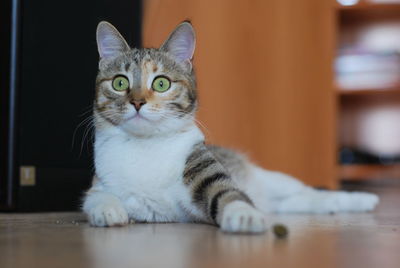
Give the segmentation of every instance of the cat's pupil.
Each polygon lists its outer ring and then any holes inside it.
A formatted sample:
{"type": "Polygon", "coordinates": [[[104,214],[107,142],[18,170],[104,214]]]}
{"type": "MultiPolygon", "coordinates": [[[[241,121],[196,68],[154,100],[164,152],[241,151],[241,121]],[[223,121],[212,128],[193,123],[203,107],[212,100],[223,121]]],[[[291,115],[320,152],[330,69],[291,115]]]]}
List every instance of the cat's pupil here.
{"type": "Polygon", "coordinates": [[[162,89],[164,83],[162,82],[164,81],[160,81],[159,84],[159,85],[162,89]]]}
{"type": "Polygon", "coordinates": [[[119,86],[122,87],[124,83],[123,82],[121,79],[119,82],[119,86]]]}

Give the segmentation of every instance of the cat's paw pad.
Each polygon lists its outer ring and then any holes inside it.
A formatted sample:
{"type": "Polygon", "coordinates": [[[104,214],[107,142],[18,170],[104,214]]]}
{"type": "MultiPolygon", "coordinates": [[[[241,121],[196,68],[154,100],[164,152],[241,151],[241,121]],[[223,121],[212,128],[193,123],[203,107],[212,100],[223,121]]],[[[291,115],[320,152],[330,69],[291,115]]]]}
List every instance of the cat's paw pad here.
{"type": "Polygon", "coordinates": [[[102,227],[111,226],[122,226],[128,224],[129,220],[128,214],[126,210],[121,206],[113,204],[103,204],[95,207],[88,213],[89,221],[92,226],[102,227]]]}
{"type": "Polygon", "coordinates": [[[225,232],[236,233],[261,233],[266,231],[267,227],[265,220],[265,216],[254,208],[246,203],[239,201],[235,201],[225,206],[220,226],[221,230],[225,232]]]}

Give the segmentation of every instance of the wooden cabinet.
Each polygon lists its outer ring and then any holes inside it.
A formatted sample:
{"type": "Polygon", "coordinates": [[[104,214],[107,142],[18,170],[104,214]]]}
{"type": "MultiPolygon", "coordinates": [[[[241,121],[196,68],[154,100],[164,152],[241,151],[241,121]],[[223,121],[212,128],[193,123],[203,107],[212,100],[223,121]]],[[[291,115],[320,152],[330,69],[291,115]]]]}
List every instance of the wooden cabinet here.
{"type": "Polygon", "coordinates": [[[333,78],[332,65],[335,39],[334,30],[334,10],[331,1],[311,0],[294,1],[290,0],[268,0],[250,1],[228,0],[211,1],[161,0],[150,0],[145,2],[144,9],[143,38],[144,46],[154,47],[159,46],[177,24],[186,19],[191,19],[197,34],[197,47],[194,61],[197,74],[200,99],[200,106],[198,117],[210,142],[238,149],[246,153],[256,162],[266,168],[286,172],[312,185],[333,188],[337,186],[336,173],[336,97],[332,85],[333,78]]]}
{"type": "Polygon", "coordinates": [[[377,158],[376,163],[350,163],[339,165],[339,171],[338,178],[354,180],[365,179],[400,178],[400,165],[397,160],[389,163],[400,156],[400,130],[399,125],[400,116],[400,2],[380,0],[372,1],[360,0],[357,4],[350,6],[335,5],[335,18],[337,22],[337,27],[336,31],[337,39],[336,47],[338,56],[346,60],[347,65],[340,68],[344,73],[345,80],[341,80],[339,71],[336,87],[339,117],[338,134],[338,148],[356,148],[377,158]]]}

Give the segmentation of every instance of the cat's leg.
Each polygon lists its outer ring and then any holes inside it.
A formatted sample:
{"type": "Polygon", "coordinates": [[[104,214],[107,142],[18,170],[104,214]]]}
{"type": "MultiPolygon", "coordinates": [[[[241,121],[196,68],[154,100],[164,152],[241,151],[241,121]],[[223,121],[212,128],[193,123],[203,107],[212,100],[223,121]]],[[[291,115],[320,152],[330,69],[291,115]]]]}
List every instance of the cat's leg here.
{"type": "Polygon", "coordinates": [[[379,201],[379,197],[374,194],[362,192],[329,191],[310,189],[307,190],[286,198],[279,202],[274,209],[275,212],[282,213],[318,213],[320,214],[342,212],[366,212],[371,211],[375,208],[379,201]]]}
{"type": "Polygon", "coordinates": [[[283,173],[264,170],[254,165],[251,165],[248,179],[242,186],[247,194],[254,200],[255,205],[261,210],[267,212],[290,213],[324,213],[347,212],[364,212],[373,210],[380,200],[375,194],[360,192],[328,191],[322,190],[317,190],[305,185],[299,181],[283,173]]]}
{"type": "Polygon", "coordinates": [[[198,144],[194,148],[187,160],[184,175],[184,183],[189,187],[192,197],[193,202],[203,213],[206,219],[210,222],[219,225],[222,230],[226,232],[231,232],[260,233],[266,231],[265,215],[256,209],[247,195],[236,187],[232,179],[223,166],[219,163],[211,152],[202,144],[198,144]]]}
{"type": "Polygon", "coordinates": [[[83,204],[83,210],[86,214],[91,225],[100,227],[111,226],[121,226],[127,224],[129,221],[128,214],[123,205],[118,197],[110,193],[104,192],[95,175],[93,185],[90,190],[86,194],[83,204]]]}

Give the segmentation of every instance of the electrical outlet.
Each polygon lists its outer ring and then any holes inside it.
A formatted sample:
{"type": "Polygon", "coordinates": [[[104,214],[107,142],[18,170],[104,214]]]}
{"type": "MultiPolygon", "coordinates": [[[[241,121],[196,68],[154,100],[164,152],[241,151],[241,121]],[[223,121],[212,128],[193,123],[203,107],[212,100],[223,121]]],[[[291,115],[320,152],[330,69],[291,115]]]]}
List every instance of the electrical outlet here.
{"type": "Polygon", "coordinates": [[[36,171],[35,166],[21,166],[20,169],[20,185],[23,186],[34,186],[36,183],[36,171]]]}

